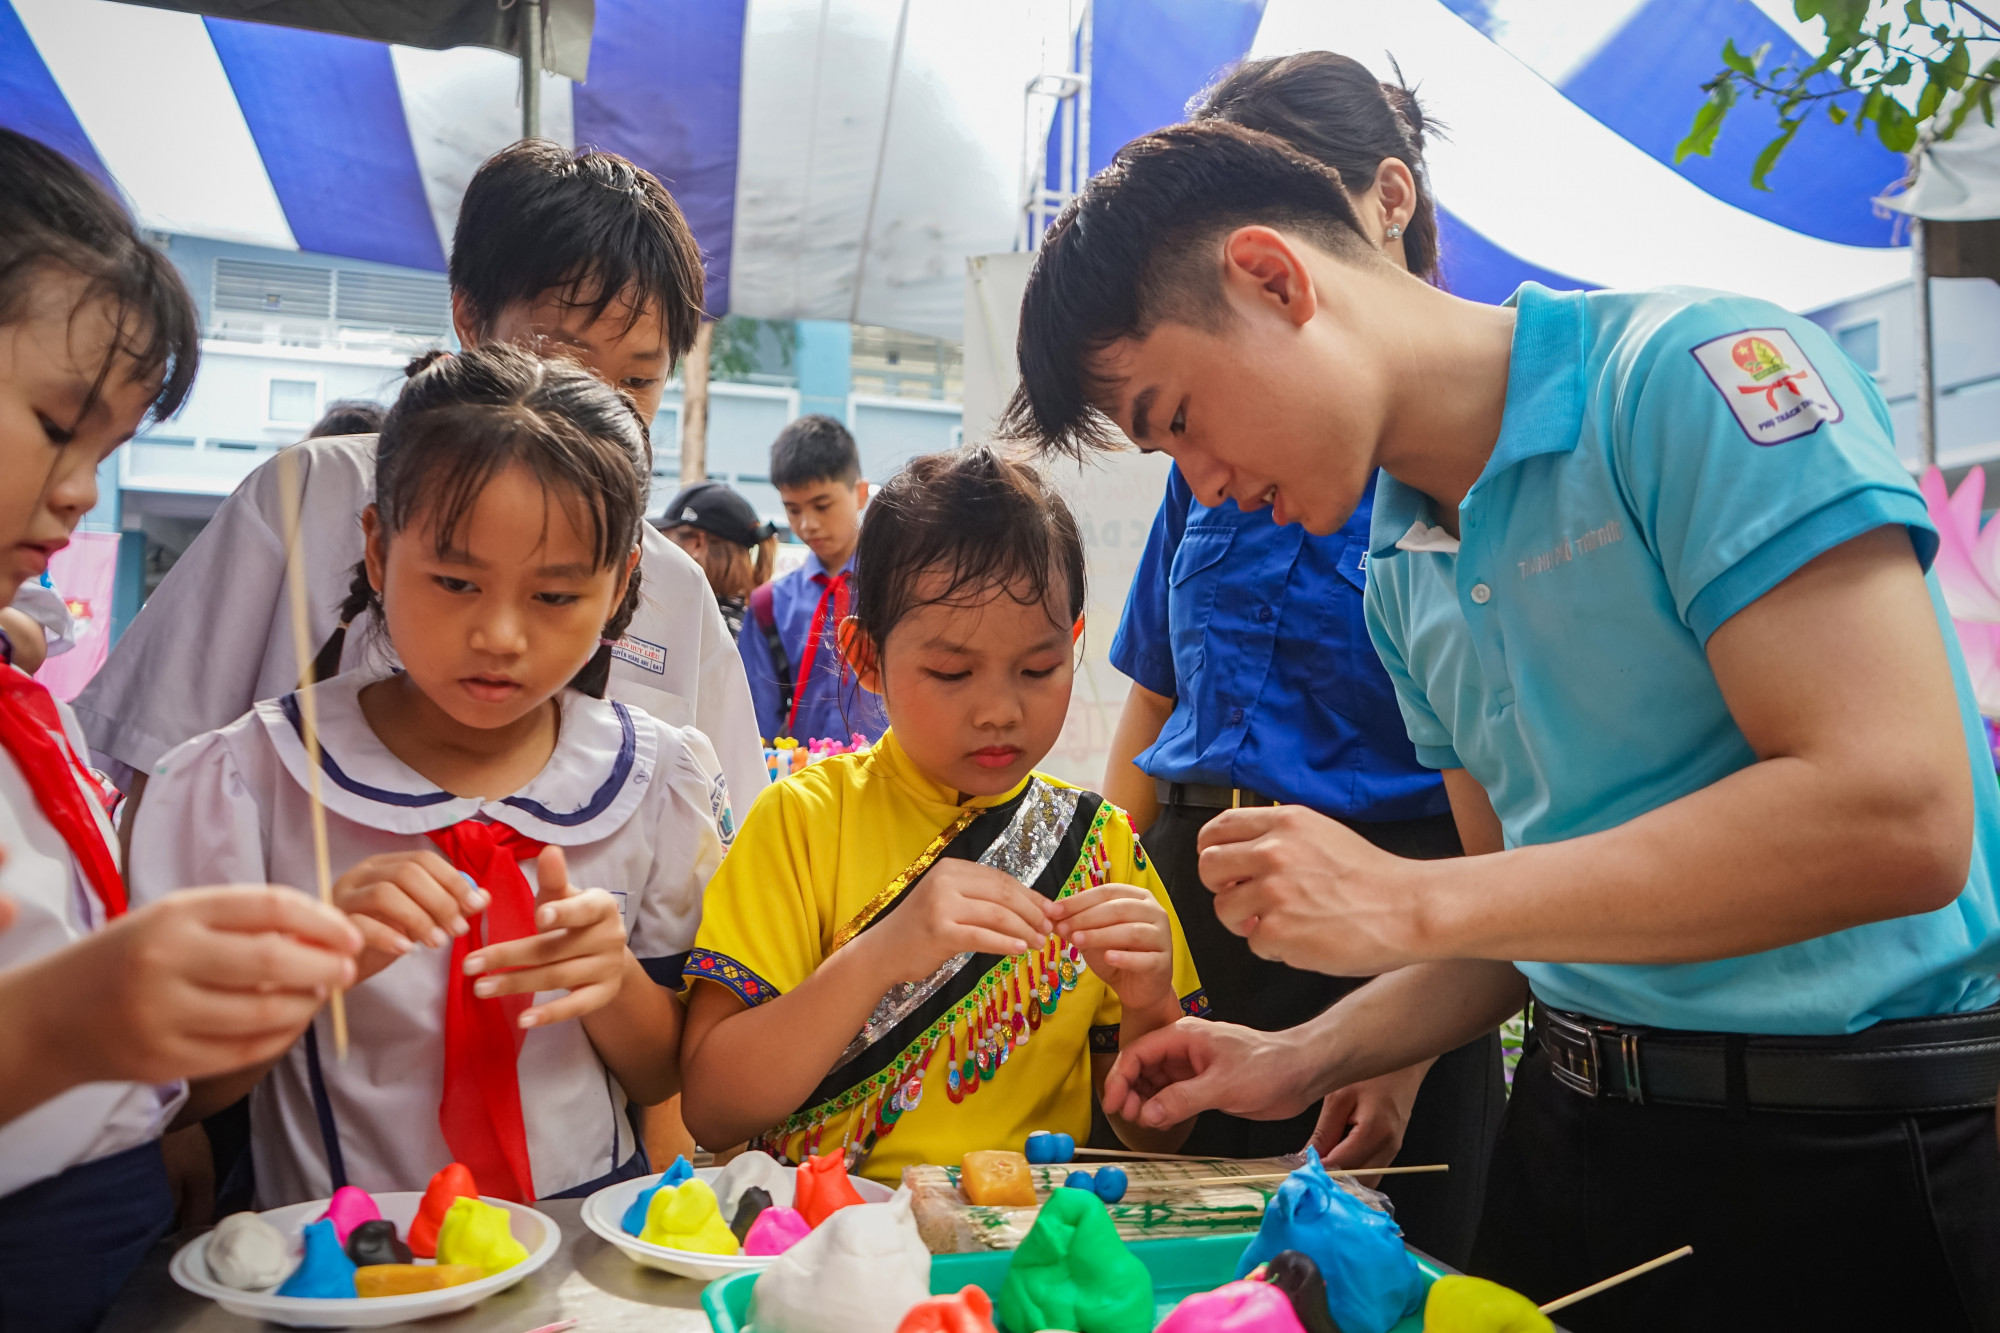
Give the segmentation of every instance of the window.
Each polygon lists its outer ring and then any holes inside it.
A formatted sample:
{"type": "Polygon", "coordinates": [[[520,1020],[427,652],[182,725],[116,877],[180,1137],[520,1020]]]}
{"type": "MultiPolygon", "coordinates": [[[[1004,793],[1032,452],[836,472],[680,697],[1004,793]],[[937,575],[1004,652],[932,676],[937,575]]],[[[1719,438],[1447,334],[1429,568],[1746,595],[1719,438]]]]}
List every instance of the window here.
{"type": "Polygon", "coordinates": [[[1835,334],[1836,340],[1843,351],[1862,369],[1872,375],[1880,374],[1880,319],[1871,319],[1838,329],[1835,334]]]}
{"type": "Polygon", "coordinates": [[[267,419],[272,423],[304,426],[312,424],[318,416],[319,383],[315,380],[272,377],[269,382],[267,419]]]}

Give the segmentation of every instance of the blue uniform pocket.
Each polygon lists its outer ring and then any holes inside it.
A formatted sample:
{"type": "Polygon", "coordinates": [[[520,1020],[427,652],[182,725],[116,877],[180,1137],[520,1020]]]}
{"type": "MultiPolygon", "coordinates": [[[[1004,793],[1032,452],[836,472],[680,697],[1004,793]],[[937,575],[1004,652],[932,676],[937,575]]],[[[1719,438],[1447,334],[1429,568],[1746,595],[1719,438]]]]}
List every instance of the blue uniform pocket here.
{"type": "Polygon", "coordinates": [[[1192,527],[1184,533],[1169,570],[1168,627],[1179,698],[1199,698],[1198,684],[1205,657],[1204,647],[1216,598],[1228,568],[1224,563],[1235,536],[1235,529],[1192,527]]]}

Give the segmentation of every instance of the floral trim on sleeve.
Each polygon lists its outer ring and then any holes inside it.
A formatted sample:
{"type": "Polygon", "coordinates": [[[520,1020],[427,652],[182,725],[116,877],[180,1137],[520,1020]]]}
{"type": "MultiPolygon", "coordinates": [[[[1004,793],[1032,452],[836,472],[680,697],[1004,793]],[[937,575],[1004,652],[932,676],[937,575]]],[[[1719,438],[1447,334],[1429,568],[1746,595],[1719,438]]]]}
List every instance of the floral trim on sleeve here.
{"type": "Polygon", "coordinates": [[[1184,1014],[1190,1017],[1204,1018],[1208,1016],[1211,1006],[1204,987],[1180,999],[1180,1004],[1184,1014]]]}
{"type": "Polygon", "coordinates": [[[780,990],[734,959],[711,950],[697,948],[691,952],[681,975],[685,983],[701,980],[712,981],[725,987],[752,1008],[779,998],[780,990]]]}
{"type": "Polygon", "coordinates": [[[1093,1026],[1089,1029],[1089,1049],[1092,1054],[1117,1054],[1120,1049],[1120,1027],[1115,1025],[1093,1026]]]}

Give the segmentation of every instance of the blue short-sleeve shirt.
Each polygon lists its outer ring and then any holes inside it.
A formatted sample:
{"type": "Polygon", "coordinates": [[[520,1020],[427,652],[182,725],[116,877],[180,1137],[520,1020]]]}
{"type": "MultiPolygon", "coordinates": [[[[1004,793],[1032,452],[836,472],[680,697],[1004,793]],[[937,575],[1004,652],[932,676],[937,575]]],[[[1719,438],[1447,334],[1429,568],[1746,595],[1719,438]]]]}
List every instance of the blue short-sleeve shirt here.
{"type": "MultiPolygon", "coordinates": [[[[831,574],[815,555],[808,553],[803,563],[772,583],[772,618],[788,660],[797,698],[795,726],[787,731],[788,715],[767,635],[753,613],[745,615],[738,641],[761,734],[768,740],[788,734],[800,740],[831,739],[847,742],[856,733],[873,742],[888,728],[882,700],[861,687],[839,651],[837,640],[839,618],[832,605],[820,616],[831,574]],[[800,668],[817,623],[820,635],[809,680],[800,683],[800,668]]],[[[841,572],[851,579],[855,560],[851,555],[841,572]]]]}
{"type": "Polygon", "coordinates": [[[1397,708],[1395,692],[1370,643],[1361,602],[1366,577],[1370,498],[1366,494],[1348,524],[1332,535],[1315,538],[1296,525],[1279,527],[1266,512],[1243,513],[1232,500],[1212,509],[1199,503],[1177,469],[1173,469],[1134,578],[1111,652],[1111,664],[1146,688],[1174,700],[1174,709],[1155,743],[1135,758],[1142,771],[1168,781],[1241,788],[1352,820],[1387,821],[1443,814],[1449,809],[1438,774],[1418,764],[1397,708]]]}
{"type": "MultiPolygon", "coordinates": [[[[1379,483],[1372,525],[1367,617],[1421,760],[1435,767],[1462,765],[1489,792],[1510,846],[1550,843],[1614,827],[1751,765],[1756,757],[1729,712],[1704,652],[1716,628],[1818,554],[1877,527],[1903,526],[1926,570],[1938,546],[1921,497],[1895,454],[1887,410],[1875,387],[1814,324],[1762,301],[1688,289],[1556,294],[1530,283],[1521,289],[1502,429],[1492,458],[1460,507],[1458,549],[1436,529],[1429,499],[1386,476],[1379,483]]],[[[1966,1011],[2000,1002],[2000,925],[1993,886],[2000,847],[2000,796],[1961,653],[1933,575],[1931,597],[1954,670],[1976,803],[1975,847],[1966,888],[1952,905],[1743,957],[1685,965],[1518,964],[1548,1003],[1620,1021],[1684,1029],[1796,1034],[1855,1032],[1881,1019],[1966,1011]]]]}

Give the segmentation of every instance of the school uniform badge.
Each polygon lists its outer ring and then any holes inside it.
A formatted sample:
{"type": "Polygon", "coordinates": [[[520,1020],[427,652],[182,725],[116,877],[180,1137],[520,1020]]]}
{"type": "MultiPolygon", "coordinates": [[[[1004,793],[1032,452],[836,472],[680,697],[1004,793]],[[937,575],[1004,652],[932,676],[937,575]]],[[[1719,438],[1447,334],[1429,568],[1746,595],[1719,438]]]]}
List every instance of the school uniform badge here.
{"type": "Polygon", "coordinates": [[[1753,444],[1769,447],[1813,433],[1822,424],[1841,421],[1845,415],[1824,381],[1788,330],[1777,328],[1743,330],[1712,339],[1690,350],[1753,444]]]}

